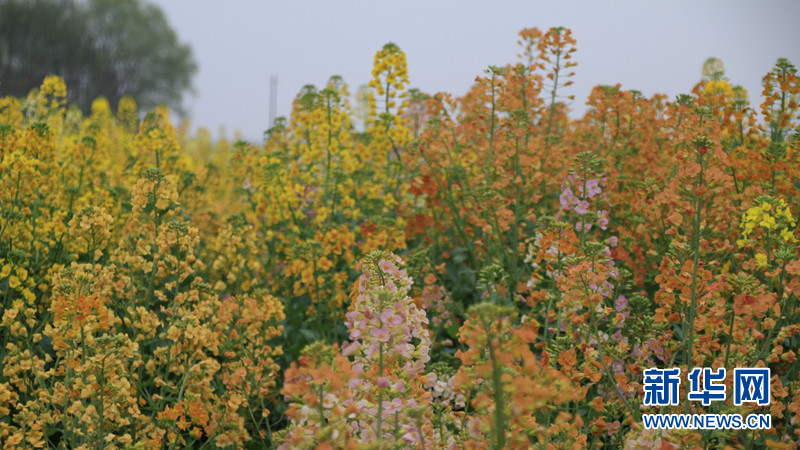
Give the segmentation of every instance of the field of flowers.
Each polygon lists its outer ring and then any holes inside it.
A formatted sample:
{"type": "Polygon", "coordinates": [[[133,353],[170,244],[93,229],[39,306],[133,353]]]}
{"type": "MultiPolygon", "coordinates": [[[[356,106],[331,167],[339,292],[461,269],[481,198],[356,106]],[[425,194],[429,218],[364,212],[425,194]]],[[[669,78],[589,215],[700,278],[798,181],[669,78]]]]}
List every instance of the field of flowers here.
{"type": "Polygon", "coordinates": [[[612,86],[595,86],[582,119],[570,119],[566,107],[576,43],[567,28],[521,30],[519,62],[486,70],[463,97],[410,90],[404,52],[390,42],[376,53],[369,94],[359,109],[342,79],[334,76],[322,90],[307,85],[296,98],[290,119],[278,119],[261,144],[217,141],[172,124],[166,110],[143,112],[127,97],[113,110],[105,99],[96,100],[88,117],[65,106],[66,85],[53,75],[25,99],[0,98],[0,440],[5,448],[423,448],[796,448],[800,434],[800,250],[797,237],[800,185],[800,85],[793,65],[784,59],[766,69],[761,96],[753,98],[726,79],[718,61],[708,60],[700,83],[673,101],[612,86]],[[675,367],[685,377],[694,367],[771,369],[769,405],[689,401],[684,377],[678,405],[643,406],[644,370],[675,367]],[[769,430],[644,430],[643,413],[771,413],[769,430]]]}

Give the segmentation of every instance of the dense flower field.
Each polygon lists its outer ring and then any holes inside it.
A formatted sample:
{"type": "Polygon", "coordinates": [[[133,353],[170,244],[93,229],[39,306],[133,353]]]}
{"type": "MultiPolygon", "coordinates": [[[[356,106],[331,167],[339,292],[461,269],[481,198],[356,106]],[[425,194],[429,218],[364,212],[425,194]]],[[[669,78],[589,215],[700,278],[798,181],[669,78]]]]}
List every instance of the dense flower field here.
{"type": "Polygon", "coordinates": [[[759,100],[728,81],[718,60],[709,60],[697,85],[673,101],[612,86],[594,87],[581,120],[568,118],[567,102],[576,46],[569,29],[522,30],[519,62],[488,68],[463,97],[410,90],[404,52],[391,42],[376,53],[371,83],[354,107],[345,81],[334,76],[322,90],[308,85],[297,95],[291,117],[266,131],[264,144],[216,142],[172,124],[165,109],[142,113],[128,97],[113,109],[99,98],[87,117],[65,106],[66,87],[58,76],[49,77],[25,99],[0,98],[0,440],[5,447],[128,448],[520,448],[613,447],[796,448],[800,434],[800,251],[797,238],[800,184],[798,99],[800,87],[794,66],[782,59],[766,72],[759,100]],[[685,377],[677,405],[644,406],[644,370],[675,367],[684,376],[697,367],[771,369],[769,405],[689,401],[685,377]],[[643,413],[771,413],[773,426],[766,430],[644,430],[643,413]]]}

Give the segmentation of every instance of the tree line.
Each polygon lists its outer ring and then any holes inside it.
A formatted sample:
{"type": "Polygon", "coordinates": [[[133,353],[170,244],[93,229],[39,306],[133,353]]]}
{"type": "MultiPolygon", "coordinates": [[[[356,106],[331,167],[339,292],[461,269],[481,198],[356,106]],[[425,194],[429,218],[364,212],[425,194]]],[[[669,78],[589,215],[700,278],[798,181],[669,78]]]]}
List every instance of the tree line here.
{"type": "Polygon", "coordinates": [[[0,0],[0,96],[24,96],[50,74],[60,75],[68,85],[68,102],[87,112],[95,98],[103,95],[113,106],[125,95],[131,95],[144,110],[163,104],[183,114],[182,101],[184,94],[192,91],[192,79],[198,68],[189,46],[180,42],[158,6],[136,0],[0,0]]]}

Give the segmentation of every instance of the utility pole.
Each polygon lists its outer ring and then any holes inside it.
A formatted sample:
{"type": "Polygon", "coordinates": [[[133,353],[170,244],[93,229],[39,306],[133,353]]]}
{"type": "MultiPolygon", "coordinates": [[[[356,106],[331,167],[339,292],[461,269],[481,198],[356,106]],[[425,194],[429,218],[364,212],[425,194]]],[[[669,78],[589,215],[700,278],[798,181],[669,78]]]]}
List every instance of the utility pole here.
{"type": "Polygon", "coordinates": [[[276,114],[277,94],[277,88],[278,80],[276,75],[271,75],[270,78],[269,104],[269,123],[268,127],[272,127],[274,124],[276,114]]]}

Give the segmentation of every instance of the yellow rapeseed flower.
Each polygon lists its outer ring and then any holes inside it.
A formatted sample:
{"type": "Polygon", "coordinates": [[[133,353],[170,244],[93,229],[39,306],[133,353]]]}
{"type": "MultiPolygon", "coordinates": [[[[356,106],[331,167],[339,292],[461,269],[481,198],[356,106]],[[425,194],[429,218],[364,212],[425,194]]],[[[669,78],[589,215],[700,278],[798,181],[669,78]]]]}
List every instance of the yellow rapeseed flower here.
{"type": "Polygon", "coordinates": [[[746,243],[746,241],[756,228],[761,228],[767,231],[776,230],[781,239],[786,242],[794,242],[794,237],[792,231],[795,226],[795,222],[787,203],[782,199],[777,199],[767,196],[760,196],[755,203],[759,206],[752,206],[743,214],[742,219],[743,229],[742,234],[742,238],[736,242],[742,248],[746,243]]]}
{"type": "Polygon", "coordinates": [[[756,263],[759,268],[766,267],[768,264],[767,256],[763,253],[759,253],[755,255],[756,263]]]}

